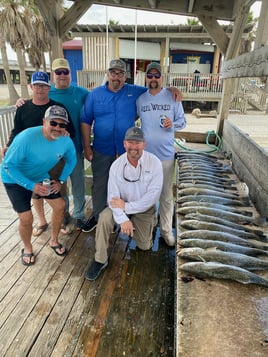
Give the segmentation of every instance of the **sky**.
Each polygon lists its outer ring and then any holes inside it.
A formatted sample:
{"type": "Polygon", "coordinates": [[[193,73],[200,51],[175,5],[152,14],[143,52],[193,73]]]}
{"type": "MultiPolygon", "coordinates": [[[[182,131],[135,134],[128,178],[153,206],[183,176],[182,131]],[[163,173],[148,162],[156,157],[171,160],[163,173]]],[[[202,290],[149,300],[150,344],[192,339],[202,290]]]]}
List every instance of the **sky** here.
{"type": "MultiPolygon", "coordinates": [[[[136,24],[136,15],[137,17],[137,24],[144,25],[142,24],[148,25],[153,24],[164,25],[168,25],[187,24],[187,17],[179,15],[174,15],[149,11],[136,10],[100,5],[92,5],[88,11],[85,14],[78,22],[80,24],[106,24],[106,18],[113,20],[122,24],[136,24]]],[[[251,10],[254,14],[254,17],[258,17],[259,15],[261,5],[261,1],[258,1],[253,4],[251,10]]],[[[65,1],[67,7],[73,3],[70,1],[65,1]]]]}
{"type": "MultiPolygon", "coordinates": [[[[136,10],[100,5],[92,5],[89,9],[84,15],[78,22],[80,24],[106,24],[106,19],[110,19],[117,22],[117,21],[121,24],[135,24],[137,19],[137,24],[146,25],[154,24],[163,25],[168,25],[187,24],[187,16],[173,15],[160,13],[148,11],[136,10]]],[[[251,8],[251,11],[253,11],[254,17],[258,17],[260,12],[261,1],[256,1],[251,8]]],[[[7,46],[8,58],[11,60],[16,60],[16,55],[9,46],[7,46]]],[[[65,6],[70,7],[73,2],[65,0],[65,6]]]]}

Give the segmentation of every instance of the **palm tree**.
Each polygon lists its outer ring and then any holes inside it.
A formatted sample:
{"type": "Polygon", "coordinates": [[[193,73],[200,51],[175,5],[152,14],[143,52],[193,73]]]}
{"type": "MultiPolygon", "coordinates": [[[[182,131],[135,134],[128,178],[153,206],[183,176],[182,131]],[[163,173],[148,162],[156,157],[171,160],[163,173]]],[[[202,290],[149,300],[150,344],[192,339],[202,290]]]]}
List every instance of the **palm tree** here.
{"type": "Polygon", "coordinates": [[[5,23],[1,25],[6,29],[4,31],[6,40],[12,48],[16,53],[19,67],[20,76],[21,94],[23,98],[29,97],[26,73],[25,69],[26,65],[25,56],[25,49],[30,45],[32,37],[31,14],[30,10],[25,6],[29,5],[29,1],[20,1],[12,0],[10,1],[5,1],[5,23]]]}
{"type": "Polygon", "coordinates": [[[5,74],[6,80],[8,86],[9,98],[9,104],[14,104],[19,97],[19,96],[16,90],[10,74],[9,64],[8,59],[6,47],[6,38],[5,34],[6,30],[5,26],[6,18],[6,14],[5,9],[6,1],[1,0],[0,3],[0,22],[2,25],[0,28],[0,48],[2,59],[3,69],[5,74]]]}
{"type": "MultiPolygon", "coordinates": [[[[8,59],[6,48],[6,44],[5,40],[2,35],[1,30],[0,31],[0,49],[2,58],[2,62],[8,88],[9,98],[9,103],[10,105],[15,104],[16,100],[20,97],[19,96],[16,90],[10,74],[8,59]]],[[[0,13],[0,22],[1,20],[1,11],[0,13]]]]}
{"type": "MultiPolygon", "coordinates": [[[[50,50],[50,41],[48,33],[45,28],[44,21],[40,14],[38,9],[33,0],[0,0],[0,8],[1,24],[2,24],[0,32],[2,39],[10,44],[13,50],[16,52],[20,75],[21,94],[23,98],[29,98],[26,73],[25,69],[26,67],[25,54],[28,53],[30,62],[37,71],[43,65],[45,71],[46,69],[44,52],[50,50]]],[[[14,93],[15,87],[11,85],[11,80],[9,86],[10,103],[14,103],[19,95],[14,93]]],[[[7,61],[5,65],[6,71],[6,76],[8,81],[8,74],[9,70],[7,61]]],[[[3,41],[2,43],[3,52],[4,50],[3,41]]]]}
{"type": "Polygon", "coordinates": [[[33,67],[38,71],[42,66],[44,71],[46,71],[46,65],[44,53],[51,51],[51,39],[49,34],[46,29],[44,21],[42,17],[38,11],[33,18],[32,16],[32,27],[34,31],[31,43],[27,51],[28,57],[29,55],[29,60],[33,67]]]}
{"type": "Polygon", "coordinates": [[[198,19],[196,18],[187,18],[187,25],[189,26],[200,25],[200,23],[198,19]]]}
{"type": "MultiPolygon", "coordinates": [[[[26,75],[25,70],[26,65],[24,55],[24,50],[25,46],[29,44],[30,39],[31,35],[30,36],[29,18],[24,12],[23,4],[25,1],[17,1],[9,0],[11,1],[0,0],[1,10],[1,26],[2,38],[11,45],[12,49],[16,52],[19,66],[21,89],[21,93],[23,97],[28,97],[27,79],[26,75]]],[[[14,99],[10,97],[10,102],[13,103],[14,99]]]]}

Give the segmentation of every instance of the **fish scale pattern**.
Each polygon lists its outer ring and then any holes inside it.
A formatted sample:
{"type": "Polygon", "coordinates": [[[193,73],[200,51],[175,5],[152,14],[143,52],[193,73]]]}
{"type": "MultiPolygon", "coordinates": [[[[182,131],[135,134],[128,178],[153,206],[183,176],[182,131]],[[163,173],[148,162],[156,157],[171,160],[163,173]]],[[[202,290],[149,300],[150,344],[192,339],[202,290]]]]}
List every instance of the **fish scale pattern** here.
{"type": "Polygon", "coordinates": [[[268,239],[261,228],[262,220],[256,213],[248,195],[248,191],[242,192],[238,188],[239,181],[232,169],[230,162],[221,154],[214,155],[201,152],[183,151],[176,153],[177,167],[176,196],[176,212],[178,220],[178,247],[177,254],[180,259],[179,269],[183,272],[200,278],[212,278],[236,281],[243,284],[256,284],[268,287],[268,280],[258,275],[258,271],[268,270],[268,239]]]}

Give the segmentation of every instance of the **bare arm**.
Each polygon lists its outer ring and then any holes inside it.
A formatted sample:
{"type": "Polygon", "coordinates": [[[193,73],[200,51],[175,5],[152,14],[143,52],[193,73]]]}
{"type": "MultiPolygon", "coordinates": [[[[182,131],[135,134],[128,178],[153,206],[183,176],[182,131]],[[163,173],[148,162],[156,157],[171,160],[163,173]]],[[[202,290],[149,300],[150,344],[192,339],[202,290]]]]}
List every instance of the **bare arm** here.
{"type": "Polygon", "coordinates": [[[85,158],[89,161],[91,161],[93,157],[93,153],[91,147],[91,141],[90,143],[91,137],[91,126],[85,123],[81,123],[80,125],[81,129],[82,141],[83,141],[84,153],[85,158]]]}

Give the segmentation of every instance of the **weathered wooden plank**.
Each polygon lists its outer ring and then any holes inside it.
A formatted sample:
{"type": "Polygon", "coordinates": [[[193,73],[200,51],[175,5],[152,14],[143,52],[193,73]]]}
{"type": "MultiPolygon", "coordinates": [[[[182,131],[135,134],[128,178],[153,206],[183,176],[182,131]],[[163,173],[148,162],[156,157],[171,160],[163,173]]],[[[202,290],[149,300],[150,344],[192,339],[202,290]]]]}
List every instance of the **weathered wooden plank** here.
{"type": "Polygon", "coordinates": [[[115,246],[113,241],[112,246],[114,245],[114,249],[112,249],[111,255],[109,261],[109,265],[107,269],[97,281],[87,283],[91,291],[95,291],[95,299],[86,319],[78,341],[77,347],[74,354],[87,356],[88,355],[96,356],[98,351],[100,340],[102,336],[108,311],[110,310],[111,299],[118,280],[119,279],[127,242],[119,240],[115,236],[115,246]]]}
{"type": "MultiPolygon", "coordinates": [[[[183,139],[187,142],[194,143],[201,143],[205,144],[208,134],[206,133],[188,132],[175,132],[175,138],[183,139]]],[[[214,145],[216,138],[215,134],[211,134],[209,137],[209,143],[214,145]]]]}
{"type": "Polygon", "coordinates": [[[233,167],[240,180],[246,183],[249,189],[249,194],[252,201],[261,215],[268,218],[268,184],[267,180],[268,164],[268,153],[258,145],[249,137],[234,125],[228,121],[225,122],[223,136],[223,146],[224,150],[231,153],[233,167]]]}
{"type": "MultiPolygon", "coordinates": [[[[66,323],[68,324],[68,317],[83,283],[84,283],[84,271],[88,256],[85,246],[84,240],[79,238],[77,232],[75,242],[66,258],[62,262],[57,271],[53,275],[42,295],[32,310],[27,319],[27,323],[23,325],[16,338],[8,352],[10,356],[14,355],[17,348],[19,348],[19,341],[25,348],[24,353],[28,356],[46,356],[51,354],[57,341],[60,341],[60,336],[63,328],[66,323]],[[29,345],[30,347],[35,340],[34,346],[29,351],[29,345]],[[79,251],[79,259],[76,258],[79,251]]],[[[44,259],[50,259],[49,254],[44,259]]]]}
{"type": "Polygon", "coordinates": [[[165,244],[156,242],[159,244],[157,251],[153,251],[143,252],[132,248],[129,252],[129,259],[124,263],[121,276],[116,289],[113,294],[109,313],[106,320],[97,355],[110,357],[117,356],[173,356],[174,348],[173,330],[174,326],[174,266],[175,262],[174,253],[174,249],[167,248],[165,244]]]}
{"type": "Polygon", "coordinates": [[[239,56],[233,59],[224,62],[222,68],[221,74],[224,79],[228,78],[245,77],[257,77],[268,76],[268,46],[263,47],[253,51],[239,56]]]}

